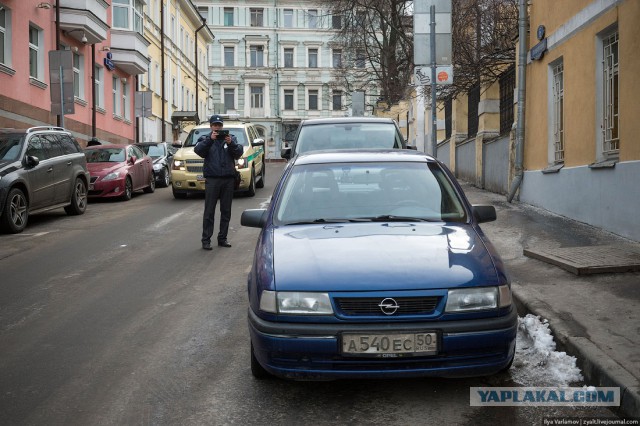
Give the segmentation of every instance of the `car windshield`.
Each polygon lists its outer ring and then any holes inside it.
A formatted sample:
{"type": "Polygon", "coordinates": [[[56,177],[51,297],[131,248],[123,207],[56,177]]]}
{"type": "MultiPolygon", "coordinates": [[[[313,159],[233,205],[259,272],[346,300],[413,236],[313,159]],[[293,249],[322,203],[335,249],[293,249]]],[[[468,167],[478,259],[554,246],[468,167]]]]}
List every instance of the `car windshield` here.
{"type": "Polygon", "coordinates": [[[24,138],[23,134],[14,133],[16,134],[0,134],[0,161],[14,161],[18,159],[21,151],[22,142],[24,138]]]}
{"type": "Polygon", "coordinates": [[[401,148],[401,143],[396,131],[396,126],[392,123],[359,123],[335,123],[317,124],[302,126],[296,142],[295,151],[299,154],[314,150],[347,149],[372,148],[401,148]]]}
{"type": "Polygon", "coordinates": [[[121,148],[108,148],[104,149],[89,149],[85,150],[85,155],[88,163],[118,162],[122,162],[125,161],[125,150],[121,148]]]}
{"type": "Polygon", "coordinates": [[[139,145],[139,146],[144,152],[146,154],[152,158],[157,158],[164,157],[166,154],[164,145],[160,144],[156,145],[139,145]]]}
{"type": "MultiPolygon", "coordinates": [[[[195,146],[198,140],[202,136],[207,135],[211,133],[211,128],[196,128],[191,131],[187,137],[182,147],[190,147],[195,146]]],[[[244,128],[229,128],[223,127],[223,130],[228,130],[230,134],[236,137],[238,143],[246,147],[249,143],[245,135],[244,128]]]]}
{"type": "Polygon", "coordinates": [[[435,163],[391,162],[372,162],[368,163],[339,163],[300,165],[294,166],[284,185],[275,213],[275,223],[279,225],[310,223],[385,221],[446,221],[465,222],[467,218],[463,204],[452,184],[442,169],[435,163]]]}

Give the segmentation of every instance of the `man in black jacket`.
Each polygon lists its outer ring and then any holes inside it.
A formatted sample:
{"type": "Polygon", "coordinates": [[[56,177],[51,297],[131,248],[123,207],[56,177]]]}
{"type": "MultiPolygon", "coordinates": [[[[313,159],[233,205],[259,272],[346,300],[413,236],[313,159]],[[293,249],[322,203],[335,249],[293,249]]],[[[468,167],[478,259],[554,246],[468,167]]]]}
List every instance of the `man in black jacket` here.
{"type": "Polygon", "coordinates": [[[218,245],[222,247],[232,247],[227,238],[228,229],[231,215],[232,198],[234,194],[236,173],[235,160],[241,157],[243,153],[243,146],[238,144],[235,136],[222,133],[224,119],[219,115],[213,115],[209,120],[212,132],[199,138],[194,150],[197,155],[204,158],[203,175],[206,180],[205,185],[205,206],[203,219],[202,248],[206,250],[211,250],[211,239],[214,229],[214,218],[217,201],[220,200],[220,227],[217,239],[218,245]]]}

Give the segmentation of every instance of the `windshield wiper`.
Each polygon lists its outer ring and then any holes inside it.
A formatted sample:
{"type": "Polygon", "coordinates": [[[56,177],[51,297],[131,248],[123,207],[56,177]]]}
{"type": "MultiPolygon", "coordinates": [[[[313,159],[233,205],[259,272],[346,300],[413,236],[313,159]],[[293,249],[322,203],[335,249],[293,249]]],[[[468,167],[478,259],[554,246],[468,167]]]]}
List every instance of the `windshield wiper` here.
{"type": "Polygon", "coordinates": [[[345,223],[351,221],[348,219],[331,219],[320,218],[313,220],[309,220],[297,222],[286,223],[286,225],[296,225],[309,224],[330,223],[345,223]]]}
{"type": "Polygon", "coordinates": [[[381,215],[373,217],[364,217],[352,220],[357,221],[361,221],[384,222],[390,221],[399,222],[439,222],[439,220],[433,219],[422,218],[405,216],[387,215],[381,215]]]}

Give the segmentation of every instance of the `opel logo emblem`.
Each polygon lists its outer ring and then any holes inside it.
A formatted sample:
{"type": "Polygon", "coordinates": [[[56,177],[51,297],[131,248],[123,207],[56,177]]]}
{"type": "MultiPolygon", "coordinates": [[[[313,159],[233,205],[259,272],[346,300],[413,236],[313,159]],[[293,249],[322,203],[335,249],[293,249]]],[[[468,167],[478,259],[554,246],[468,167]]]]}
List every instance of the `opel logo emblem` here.
{"type": "Polygon", "coordinates": [[[392,315],[396,313],[396,312],[399,308],[399,306],[396,301],[392,298],[384,298],[386,299],[382,300],[378,306],[380,307],[382,312],[386,315],[392,315]]]}

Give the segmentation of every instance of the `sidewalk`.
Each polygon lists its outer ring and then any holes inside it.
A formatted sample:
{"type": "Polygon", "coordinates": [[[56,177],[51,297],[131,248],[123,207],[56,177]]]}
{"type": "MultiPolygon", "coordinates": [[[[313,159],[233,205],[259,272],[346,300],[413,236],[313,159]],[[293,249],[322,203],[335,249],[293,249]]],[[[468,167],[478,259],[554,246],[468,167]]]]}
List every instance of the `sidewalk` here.
{"type": "Polygon", "coordinates": [[[597,261],[600,246],[603,257],[618,253],[630,253],[636,256],[640,251],[640,244],[576,221],[571,220],[519,202],[508,203],[504,195],[488,192],[462,182],[464,190],[472,204],[493,204],[497,211],[497,221],[481,224],[503,259],[511,278],[513,291],[520,315],[532,313],[548,320],[559,349],[576,357],[587,385],[607,387],[620,387],[621,405],[617,415],[631,417],[640,417],[640,272],[602,273],[587,275],[577,275],[552,264],[523,255],[524,251],[550,252],[562,248],[567,252],[575,251],[575,258],[588,252],[592,260],[597,261]]]}

